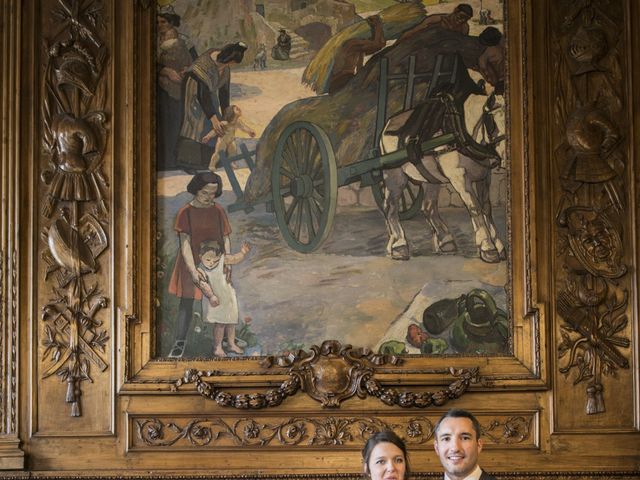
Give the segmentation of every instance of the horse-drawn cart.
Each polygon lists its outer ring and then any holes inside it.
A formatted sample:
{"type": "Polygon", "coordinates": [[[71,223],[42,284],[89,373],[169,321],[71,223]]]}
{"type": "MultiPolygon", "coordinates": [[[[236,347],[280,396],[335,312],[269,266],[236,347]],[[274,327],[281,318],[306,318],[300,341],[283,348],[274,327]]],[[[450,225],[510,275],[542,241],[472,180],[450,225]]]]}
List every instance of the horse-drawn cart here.
{"type": "MultiPolygon", "coordinates": [[[[378,205],[382,207],[384,196],[383,170],[401,166],[410,160],[405,147],[384,155],[375,147],[368,157],[345,166],[337,166],[333,147],[328,135],[320,126],[308,121],[295,121],[287,126],[278,139],[271,169],[271,197],[249,204],[245,203],[235,178],[231,179],[238,201],[229,206],[229,211],[250,209],[255,204],[269,202],[275,213],[279,228],[287,244],[297,251],[306,253],[316,250],[330,234],[337,205],[338,188],[358,182],[362,187],[371,186],[378,205]]],[[[478,144],[467,131],[464,120],[463,104],[442,86],[463,87],[470,91],[471,86],[478,89],[458,55],[436,61],[433,72],[417,74],[415,70],[415,58],[410,57],[406,74],[389,75],[386,59],[381,59],[380,66],[374,145],[378,146],[387,118],[387,96],[389,81],[405,81],[404,112],[413,107],[415,86],[418,81],[428,82],[427,101],[444,107],[444,120],[438,133],[420,143],[420,152],[425,155],[434,155],[453,150],[473,150],[485,157],[497,156],[492,146],[478,144]]],[[[401,218],[410,218],[421,208],[423,191],[420,186],[409,183],[404,191],[400,207],[401,218]]],[[[230,178],[234,176],[233,169],[225,165],[230,178]]]]}

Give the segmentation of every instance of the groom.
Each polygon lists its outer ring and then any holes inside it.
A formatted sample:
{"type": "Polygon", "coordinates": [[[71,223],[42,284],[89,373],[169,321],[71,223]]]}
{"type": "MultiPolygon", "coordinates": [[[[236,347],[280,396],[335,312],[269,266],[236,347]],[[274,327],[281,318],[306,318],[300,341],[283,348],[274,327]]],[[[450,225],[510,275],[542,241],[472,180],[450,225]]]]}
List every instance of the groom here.
{"type": "Polygon", "coordinates": [[[434,429],[434,448],[445,471],[444,480],[496,480],[494,477],[482,471],[478,464],[478,456],[482,449],[483,443],[480,438],[481,430],[479,422],[471,413],[461,409],[451,409],[441,417],[434,429]]]}

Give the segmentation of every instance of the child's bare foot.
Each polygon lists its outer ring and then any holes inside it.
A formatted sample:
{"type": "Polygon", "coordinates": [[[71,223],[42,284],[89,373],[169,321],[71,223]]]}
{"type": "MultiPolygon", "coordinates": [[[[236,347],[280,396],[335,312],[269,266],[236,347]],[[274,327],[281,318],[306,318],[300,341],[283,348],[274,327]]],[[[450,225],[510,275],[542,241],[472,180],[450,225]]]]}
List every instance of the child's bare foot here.
{"type": "Polygon", "coordinates": [[[215,356],[225,357],[226,355],[226,354],[222,348],[220,347],[214,349],[213,354],[215,356]]]}
{"type": "Polygon", "coordinates": [[[234,345],[229,345],[229,350],[235,353],[239,354],[243,354],[244,352],[245,351],[236,344],[232,344],[234,345]]]}

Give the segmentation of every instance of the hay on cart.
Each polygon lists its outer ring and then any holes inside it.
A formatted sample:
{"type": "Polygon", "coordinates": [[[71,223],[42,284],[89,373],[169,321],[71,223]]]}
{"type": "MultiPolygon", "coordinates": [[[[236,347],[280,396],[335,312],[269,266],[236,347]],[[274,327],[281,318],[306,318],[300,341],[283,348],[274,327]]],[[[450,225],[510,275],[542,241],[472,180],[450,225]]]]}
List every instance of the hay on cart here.
{"type": "MultiPolygon", "coordinates": [[[[401,40],[375,54],[343,89],[332,95],[325,95],[298,100],[287,105],[278,112],[267,126],[257,146],[256,167],[247,181],[244,194],[246,202],[256,202],[270,196],[270,182],[272,162],[278,140],[286,127],[295,121],[307,121],[316,124],[326,132],[334,150],[336,162],[339,168],[371,157],[374,147],[379,77],[379,65],[382,58],[387,58],[389,63],[389,75],[407,73],[409,56],[416,56],[416,72],[432,72],[438,55],[459,53],[468,69],[477,67],[478,58],[486,47],[480,43],[478,37],[466,35],[437,26],[423,30],[410,38],[401,40]]],[[[393,81],[388,85],[387,118],[403,110],[406,82],[393,81]]],[[[418,81],[415,87],[414,104],[425,96],[427,81],[418,81]]]]}

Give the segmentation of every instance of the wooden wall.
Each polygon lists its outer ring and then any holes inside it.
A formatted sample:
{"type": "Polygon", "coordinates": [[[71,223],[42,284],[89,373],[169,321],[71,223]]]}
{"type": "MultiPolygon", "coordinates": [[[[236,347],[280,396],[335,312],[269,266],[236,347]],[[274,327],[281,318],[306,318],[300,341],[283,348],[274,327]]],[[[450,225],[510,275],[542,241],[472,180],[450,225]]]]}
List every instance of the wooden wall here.
{"type": "Polygon", "coordinates": [[[0,95],[2,102],[0,272],[0,467],[4,478],[32,476],[79,477],[360,478],[359,449],[369,431],[392,427],[408,440],[413,470],[427,478],[441,471],[432,449],[432,428],[439,415],[453,405],[477,412],[489,444],[481,456],[483,467],[503,478],[640,478],[640,407],[638,291],[638,199],[640,129],[640,35],[634,21],[640,18],[640,4],[632,0],[508,0],[512,219],[511,271],[513,338],[512,355],[498,357],[392,358],[329,342],[314,351],[282,358],[228,362],[175,362],[154,360],[152,237],[153,85],[153,1],[5,0],[0,5],[2,60],[0,95]],[[90,156],[62,143],[69,133],[93,138],[90,156]],[[73,181],[60,166],[82,153],[83,161],[73,181]]]}

